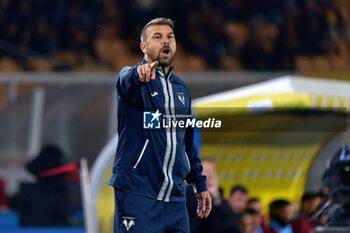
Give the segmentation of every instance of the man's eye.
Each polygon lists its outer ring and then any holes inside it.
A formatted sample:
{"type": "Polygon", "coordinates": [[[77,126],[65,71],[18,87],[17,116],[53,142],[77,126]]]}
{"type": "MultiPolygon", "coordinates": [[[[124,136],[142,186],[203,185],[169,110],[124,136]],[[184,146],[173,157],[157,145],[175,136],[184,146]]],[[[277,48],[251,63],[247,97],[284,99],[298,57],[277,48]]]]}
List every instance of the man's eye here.
{"type": "Polygon", "coordinates": [[[157,39],[160,39],[160,36],[156,36],[153,38],[157,39]]]}

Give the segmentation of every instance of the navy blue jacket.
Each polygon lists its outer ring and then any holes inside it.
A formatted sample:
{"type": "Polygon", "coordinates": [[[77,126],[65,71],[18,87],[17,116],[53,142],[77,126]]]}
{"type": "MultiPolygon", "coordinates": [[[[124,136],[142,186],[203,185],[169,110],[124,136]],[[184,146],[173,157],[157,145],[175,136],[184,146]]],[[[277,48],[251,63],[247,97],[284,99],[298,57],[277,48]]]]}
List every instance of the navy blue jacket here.
{"type": "Polygon", "coordinates": [[[206,191],[206,176],[202,175],[202,167],[194,140],[193,128],[180,129],[176,128],[144,129],[144,112],[158,112],[167,116],[186,115],[191,115],[191,99],[190,94],[184,82],[172,74],[173,66],[166,77],[163,67],[156,67],[156,79],[147,83],[140,81],[137,71],[138,66],[147,62],[145,60],[137,65],[123,68],[118,75],[116,82],[118,106],[118,129],[119,139],[113,169],[113,173],[109,184],[120,190],[167,202],[185,201],[186,197],[185,180],[194,185],[198,192],[206,191]]]}

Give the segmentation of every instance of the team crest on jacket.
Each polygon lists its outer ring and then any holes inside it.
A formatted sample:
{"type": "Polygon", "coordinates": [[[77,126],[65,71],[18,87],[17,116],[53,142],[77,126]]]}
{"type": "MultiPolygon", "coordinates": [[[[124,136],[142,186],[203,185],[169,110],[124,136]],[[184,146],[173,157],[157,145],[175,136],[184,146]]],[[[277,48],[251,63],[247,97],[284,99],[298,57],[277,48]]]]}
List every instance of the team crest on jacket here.
{"type": "Polygon", "coordinates": [[[129,231],[130,228],[135,225],[135,221],[133,220],[136,218],[130,217],[121,217],[124,219],[122,223],[123,223],[127,231],[129,231]]]}
{"type": "Polygon", "coordinates": [[[185,105],[185,98],[183,93],[181,92],[176,93],[178,94],[178,98],[183,105],[185,105]]]}

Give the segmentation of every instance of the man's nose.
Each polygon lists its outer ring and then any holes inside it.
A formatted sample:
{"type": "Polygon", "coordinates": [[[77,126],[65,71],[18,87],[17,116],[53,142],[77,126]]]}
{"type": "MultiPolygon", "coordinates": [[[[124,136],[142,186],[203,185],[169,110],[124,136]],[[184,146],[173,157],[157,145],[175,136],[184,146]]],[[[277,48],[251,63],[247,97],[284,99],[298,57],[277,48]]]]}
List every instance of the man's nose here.
{"type": "Polygon", "coordinates": [[[165,45],[169,45],[170,43],[170,42],[169,38],[165,37],[162,42],[164,42],[161,44],[165,45]]]}

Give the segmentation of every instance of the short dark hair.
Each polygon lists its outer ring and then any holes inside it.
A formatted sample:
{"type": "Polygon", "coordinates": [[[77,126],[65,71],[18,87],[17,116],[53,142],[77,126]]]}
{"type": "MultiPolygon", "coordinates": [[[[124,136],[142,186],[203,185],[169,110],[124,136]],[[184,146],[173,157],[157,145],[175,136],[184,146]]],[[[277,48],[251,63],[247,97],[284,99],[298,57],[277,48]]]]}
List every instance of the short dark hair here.
{"type": "Polygon", "coordinates": [[[307,192],[303,194],[301,200],[302,203],[306,203],[304,202],[314,199],[316,197],[314,193],[311,193],[307,192]]]}
{"type": "Polygon", "coordinates": [[[322,196],[321,192],[315,192],[317,193],[310,192],[306,192],[302,195],[301,202],[304,203],[308,201],[312,200],[319,197],[322,198],[322,196]]]}
{"type": "Polygon", "coordinates": [[[248,194],[248,190],[242,185],[236,185],[233,187],[232,188],[230,192],[230,196],[236,192],[239,192],[237,191],[244,193],[244,194],[248,194]]]}
{"type": "Polygon", "coordinates": [[[143,28],[140,34],[140,39],[142,43],[144,40],[144,35],[146,30],[149,26],[156,25],[168,25],[173,31],[174,29],[174,23],[171,19],[167,18],[155,18],[148,22],[143,28]]]}
{"type": "Polygon", "coordinates": [[[279,200],[275,200],[270,203],[269,208],[270,215],[271,219],[275,218],[275,211],[278,209],[286,207],[291,204],[290,203],[290,202],[286,200],[282,199],[277,199],[279,200]]]}
{"type": "Polygon", "coordinates": [[[262,201],[258,198],[250,198],[247,203],[247,205],[251,205],[249,204],[256,202],[260,202],[262,201]]]}
{"type": "Polygon", "coordinates": [[[255,216],[260,215],[259,212],[251,208],[246,209],[243,213],[244,215],[244,213],[255,216]]]}

